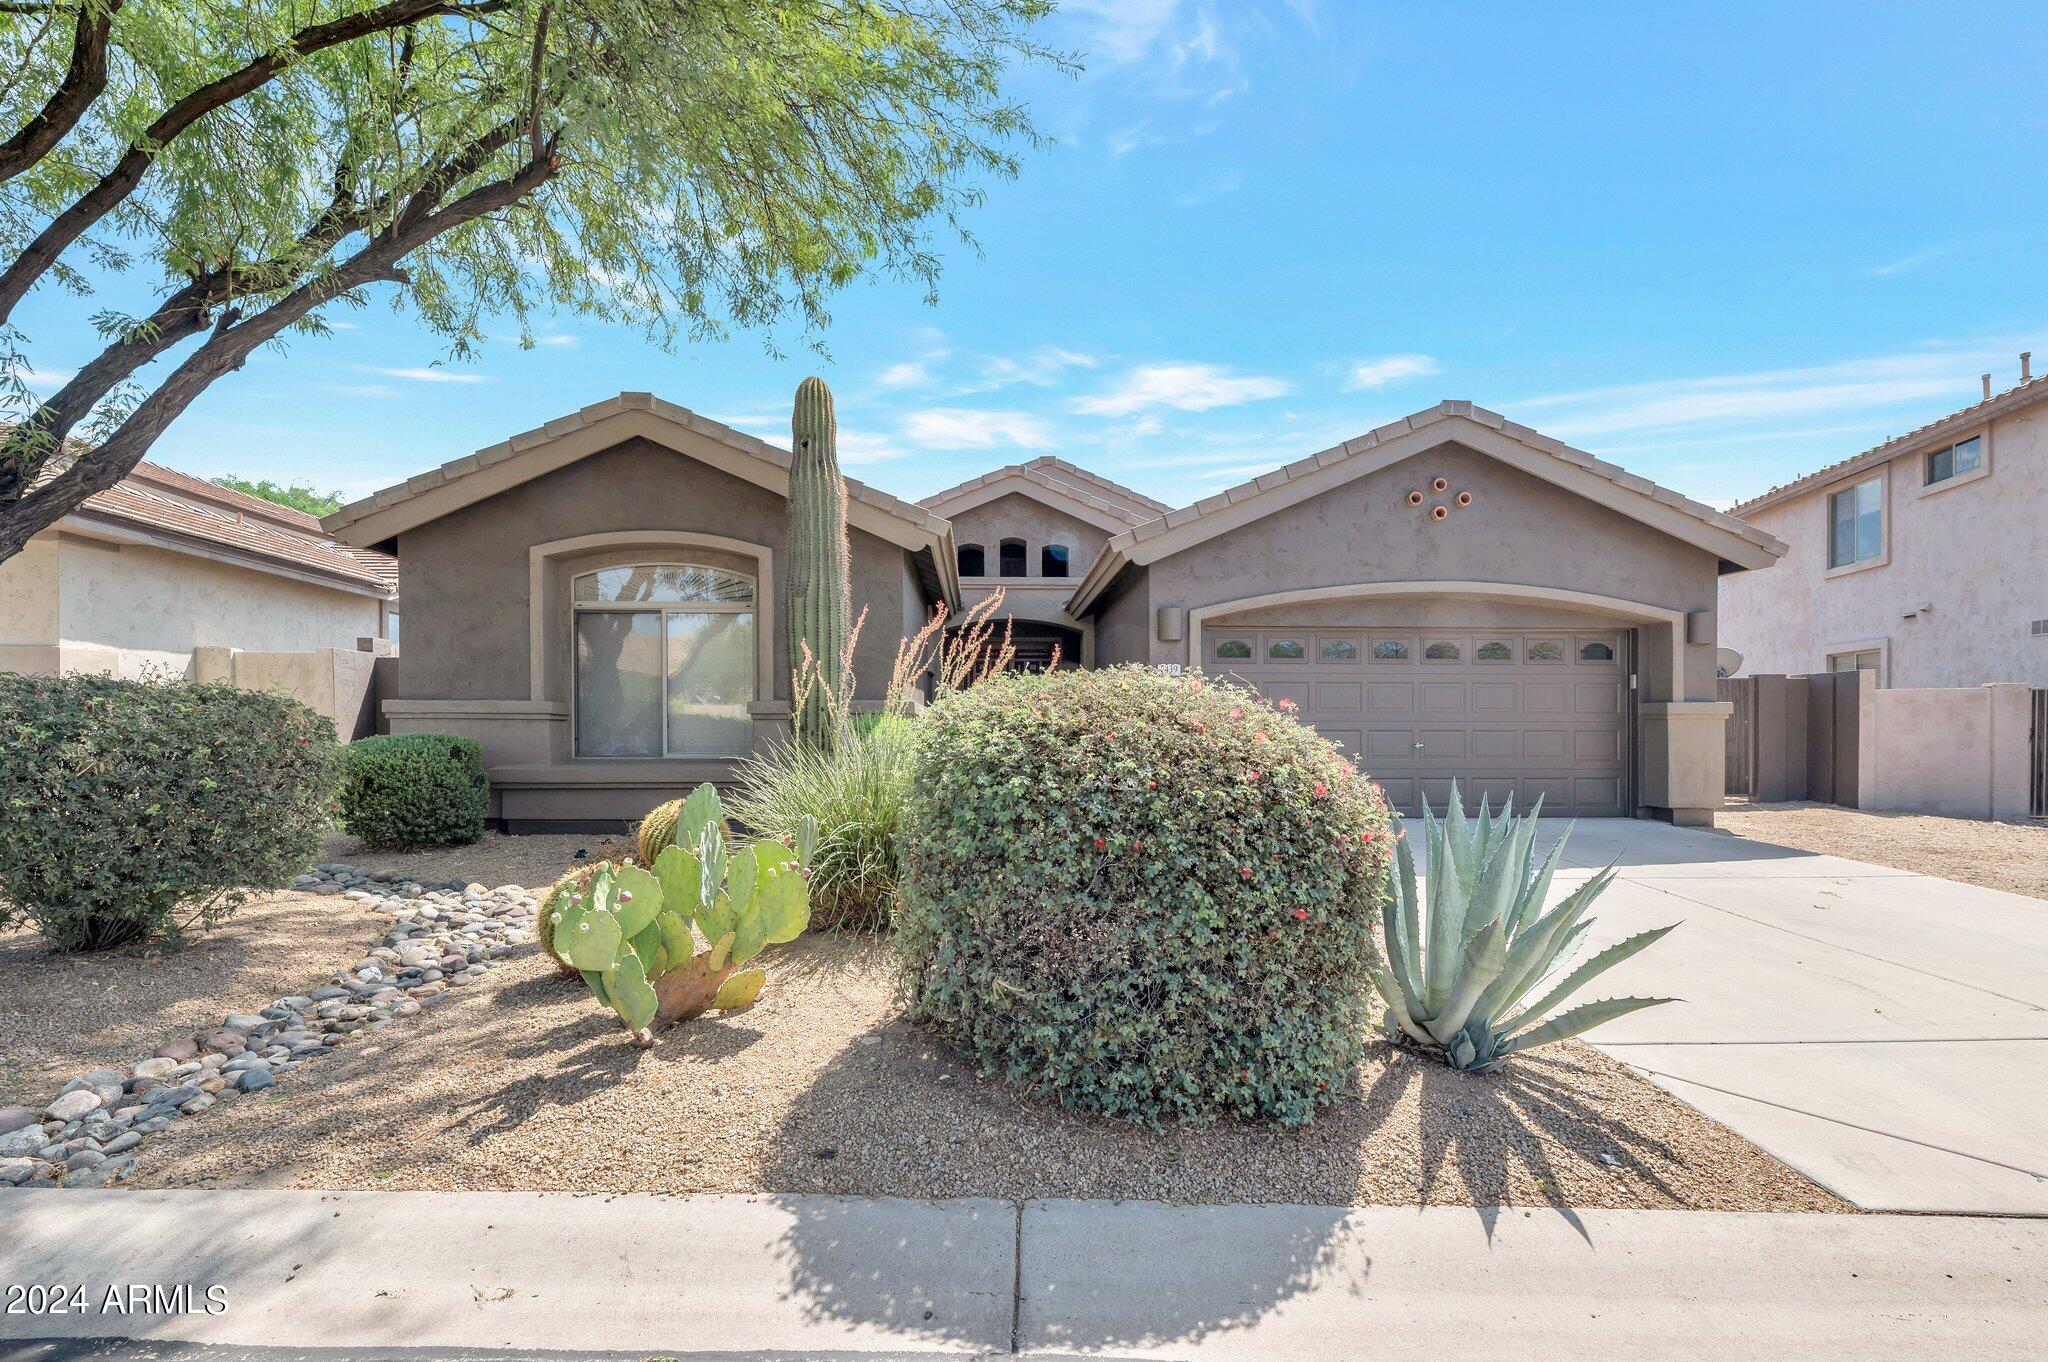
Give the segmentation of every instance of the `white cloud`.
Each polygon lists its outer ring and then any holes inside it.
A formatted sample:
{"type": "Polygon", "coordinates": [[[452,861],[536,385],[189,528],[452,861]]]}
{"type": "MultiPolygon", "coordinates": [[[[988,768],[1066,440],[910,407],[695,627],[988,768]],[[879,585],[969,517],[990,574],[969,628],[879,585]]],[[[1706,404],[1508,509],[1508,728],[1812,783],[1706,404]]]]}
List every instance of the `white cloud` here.
{"type": "Polygon", "coordinates": [[[904,361],[887,367],[878,375],[877,382],[885,388],[899,388],[923,386],[930,382],[930,375],[925,365],[917,361],[904,361]]]}
{"type": "Polygon", "coordinates": [[[1942,244],[1913,252],[1883,264],[1871,268],[1865,273],[1875,277],[1887,277],[1906,272],[1928,262],[1953,253],[1956,249],[1955,244],[1942,244]]]}
{"type": "Polygon", "coordinates": [[[1042,448],[1055,443],[1052,431],[1042,419],[1028,412],[1016,411],[985,411],[962,408],[929,408],[909,413],[904,420],[904,435],[915,443],[932,448],[988,448],[1005,443],[1027,448],[1042,448]]]}
{"type": "Polygon", "coordinates": [[[1095,369],[1100,361],[1093,355],[1047,345],[1017,357],[990,357],[982,363],[982,384],[965,391],[980,391],[1021,383],[1044,387],[1053,385],[1069,368],[1095,369]]]}
{"type": "Polygon", "coordinates": [[[2013,364],[2006,351],[1945,347],[1809,367],[1658,381],[1542,396],[1510,404],[1509,411],[1544,415],[1543,429],[1567,439],[1620,433],[1744,427],[1784,418],[1808,418],[1817,414],[1873,412],[1936,399],[1949,399],[1960,407],[1978,396],[1974,376],[1983,369],[2013,364]]]}
{"type": "Polygon", "coordinates": [[[1073,410],[1091,415],[1128,416],[1155,406],[1187,411],[1203,411],[1286,395],[1293,386],[1285,380],[1268,376],[1235,374],[1221,366],[1202,363],[1182,362],[1144,365],[1133,368],[1106,392],[1074,401],[1073,410]]]}
{"type": "Polygon", "coordinates": [[[9,377],[31,392],[42,394],[55,392],[75,376],[74,371],[33,368],[29,366],[17,364],[9,371],[9,377]]]}
{"type": "Polygon", "coordinates": [[[843,466],[858,466],[878,463],[908,455],[910,451],[886,437],[869,432],[842,428],[838,433],[838,457],[843,466]]]}
{"type": "Polygon", "coordinates": [[[1180,6],[1179,0],[1070,0],[1064,8],[1069,13],[1084,17],[1086,24],[1084,39],[1093,57],[1109,63],[1129,63],[1144,57],[1171,25],[1180,6]]]}
{"type": "Polygon", "coordinates": [[[477,384],[491,381],[488,376],[476,373],[455,371],[436,367],[372,367],[372,371],[392,378],[431,383],[446,383],[477,384]]]}
{"type": "Polygon", "coordinates": [[[1350,390],[1374,389],[1408,378],[1434,375],[1442,371],[1439,362],[1431,356],[1420,354],[1397,354],[1358,362],[1349,369],[1345,385],[1350,390]]]}

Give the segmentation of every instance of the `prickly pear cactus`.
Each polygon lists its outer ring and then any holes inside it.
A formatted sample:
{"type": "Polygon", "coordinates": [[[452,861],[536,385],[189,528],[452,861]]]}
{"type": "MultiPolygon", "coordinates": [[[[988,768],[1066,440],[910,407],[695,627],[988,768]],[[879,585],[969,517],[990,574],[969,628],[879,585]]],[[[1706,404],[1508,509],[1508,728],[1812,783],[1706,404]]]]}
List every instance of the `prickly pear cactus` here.
{"type": "MultiPolygon", "coordinates": [[[[831,392],[822,380],[810,376],[798,387],[794,407],[784,616],[791,667],[798,667],[806,654],[821,671],[823,679],[836,687],[847,638],[850,598],[845,488],[836,457],[836,420],[831,392]]],[[[810,685],[792,721],[799,740],[823,745],[831,741],[831,707],[820,686],[810,685]]]]}
{"type": "Polygon", "coordinates": [[[751,1005],[765,984],[765,971],[746,968],[768,946],[793,941],[809,924],[806,861],[815,830],[807,824],[794,847],[767,839],[731,848],[715,792],[706,784],[685,805],[678,827],[690,823],[689,804],[707,793],[694,845],[670,845],[653,858],[652,870],[629,865],[598,865],[582,888],[550,896],[542,930],[543,944],[558,961],[579,973],[597,998],[615,1011],[640,1045],[652,1045],[653,1029],[713,1010],[751,1005]],[[697,932],[710,946],[699,951],[697,932]]]}
{"type": "Polygon", "coordinates": [[[573,868],[557,880],[543,899],[536,923],[536,938],[543,952],[553,959],[564,974],[575,978],[579,972],[556,955],[552,947],[553,921],[556,910],[569,904],[576,898],[586,894],[592,880],[601,869],[613,868],[609,862],[590,862],[573,868]]]}
{"type": "Polygon", "coordinates": [[[651,865],[661,851],[680,842],[694,847],[703,826],[714,819],[723,823],[722,808],[714,787],[709,782],[702,784],[685,799],[669,801],[658,806],[644,817],[637,831],[638,856],[643,865],[651,865]]]}

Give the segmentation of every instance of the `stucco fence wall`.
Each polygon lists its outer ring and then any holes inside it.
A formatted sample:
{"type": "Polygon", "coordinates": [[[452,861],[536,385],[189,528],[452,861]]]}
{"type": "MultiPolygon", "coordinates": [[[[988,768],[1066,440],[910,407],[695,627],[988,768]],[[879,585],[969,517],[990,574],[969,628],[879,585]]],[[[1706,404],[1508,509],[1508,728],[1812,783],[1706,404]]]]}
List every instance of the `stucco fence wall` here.
{"type": "Polygon", "coordinates": [[[364,640],[373,647],[350,650],[327,648],[288,652],[247,651],[221,646],[201,646],[193,652],[192,679],[204,682],[225,682],[245,690],[281,693],[299,701],[329,719],[344,742],[376,732],[380,676],[388,686],[392,672],[378,664],[390,658],[390,645],[381,640],[364,640]]]}
{"type": "Polygon", "coordinates": [[[1730,730],[1731,746],[1747,743],[1747,755],[1730,752],[1730,794],[1770,802],[1808,799],[1883,812],[1909,812],[1978,819],[2023,819],[2029,815],[2033,727],[2031,687],[2017,683],[1951,688],[1877,688],[1873,672],[1862,671],[1799,676],[1763,675],[1722,682],[1723,693],[1748,715],[1730,730]]]}

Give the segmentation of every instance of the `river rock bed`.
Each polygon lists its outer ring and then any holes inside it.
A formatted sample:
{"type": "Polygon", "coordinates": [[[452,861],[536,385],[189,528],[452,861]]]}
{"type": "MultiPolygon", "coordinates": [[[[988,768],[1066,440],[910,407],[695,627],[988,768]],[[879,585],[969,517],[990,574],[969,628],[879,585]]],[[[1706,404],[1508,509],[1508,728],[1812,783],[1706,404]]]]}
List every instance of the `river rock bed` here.
{"type": "Polygon", "coordinates": [[[229,1013],[219,1025],[172,1041],[125,1068],[101,1067],[76,1077],[40,1112],[25,1106],[0,1107],[0,1186],[100,1186],[122,1181],[134,1171],[144,1138],[217,1105],[264,1092],[302,1064],[318,1058],[354,1034],[377,1031],[419,1013],[452,988],[476,981],[531,937],[539,899],[517,884],[493,888],[461,881],[425,883],[394,873],[375,874],[333,862],[296,879],[292,888],[300,893],[347,896],[391,924],[350,970],[303,994],[280,998],[256,1013],[229,1013]]]}

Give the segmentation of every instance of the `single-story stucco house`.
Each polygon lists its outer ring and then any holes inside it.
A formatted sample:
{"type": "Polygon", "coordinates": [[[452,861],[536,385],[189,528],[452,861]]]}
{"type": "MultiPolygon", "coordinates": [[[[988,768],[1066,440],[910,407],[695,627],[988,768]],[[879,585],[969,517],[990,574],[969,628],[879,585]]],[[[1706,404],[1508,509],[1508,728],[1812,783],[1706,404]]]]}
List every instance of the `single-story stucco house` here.
{"type": "Polygon", "coordinates": [[[235,651],[268,654],[357,649],[363,640],[386,644],[395,639],[398,621],[397,564],[387,555],[335,543],[314,516],[144,461],[113,487],[90,496],[78,509],[31,538],[20,553],[0,565],[0,670],[34,674],[106,673],[130,678],[164,674],[217,680],[224,656],[235,651]]]}
{"type": "MultiPolygon", "coordinates": [[[[861,700],[880,700],[899,638],[972,589],[1006,588],[1020,631],[1061,643],[1063,660],[1098,666],[1132,662],[1234,675],[1282,701],[1356,757],[1403,811],[1443,800],[1454,777],[1474,794],[1544,801],[1547,814],[1709,821],[1722,799],[1725,704],[1715,699],[1716,594],[1720,575],[1770,566],[1785,547],[1766,533],[1466,402],[1446,402],[1177,511],[1069,464],[1041,459],[911,504],[848,479],[853,595],[867,616],[854,671],[861,700]]],[[[513,829],[620,823],[699,780],[731,778],[738,758],[785,731],[792,671],[774,618],[787,517],[788,452],[645,393],[624,393],[377,494],[329,516],[327,528],[351,545],[397,554],[409,626],[395,697],[384,704],[391,731],[453,731],[481,739],[494,782],[494,815],[513,829]]]]}

